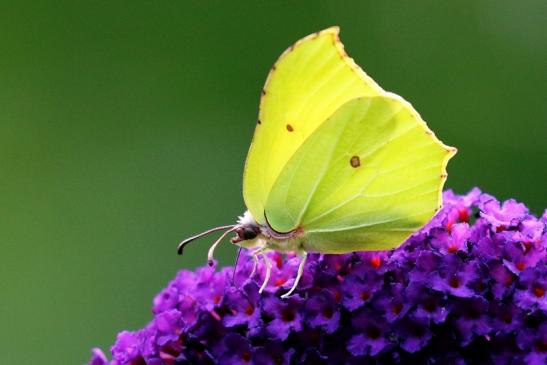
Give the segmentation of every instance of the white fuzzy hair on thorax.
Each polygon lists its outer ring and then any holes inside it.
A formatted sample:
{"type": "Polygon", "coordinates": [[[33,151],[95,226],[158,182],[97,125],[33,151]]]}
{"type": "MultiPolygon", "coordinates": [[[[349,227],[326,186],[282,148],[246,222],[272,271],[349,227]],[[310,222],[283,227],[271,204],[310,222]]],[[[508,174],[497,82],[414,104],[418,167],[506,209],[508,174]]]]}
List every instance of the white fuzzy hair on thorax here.
{"type": "Polygon", "coordinates": [[[245,211],[243,215],[238,217],[238,224],[243,226],[254,225],[256,226],[257,224],[255,220],[249,211],[247,211],[249,210],[245,211]]]}

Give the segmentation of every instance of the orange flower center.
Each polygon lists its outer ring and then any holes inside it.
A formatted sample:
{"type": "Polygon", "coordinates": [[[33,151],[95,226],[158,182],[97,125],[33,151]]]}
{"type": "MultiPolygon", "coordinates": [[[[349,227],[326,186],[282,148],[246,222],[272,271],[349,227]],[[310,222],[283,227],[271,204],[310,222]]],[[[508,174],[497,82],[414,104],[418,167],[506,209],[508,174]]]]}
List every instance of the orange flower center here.
{"type": "Polygon", "coordinates": [[[506,230],[507,228],[506,226],[502,225],[496,228],[496,232],[498,232],[498,233],[506,230]]]}
{"type": "Polygon", "coordinates": [[[449,285],[453,288],[459,288],[461,284],[460,283],[459,279],[457,277],[453,277],[449,279],[449,285]]]}
{"type": "Polygon", "coordinates": [[[283,264],[283,261],[281,256],[280,255],[276,255],[274,258],[274,260],[276,263],[278,269],[281,269],[283,264]]]}
{"type": "Polygon", "coordinates": [[[403,309],[403,305],[400,303],[395,303],[392,307],[392,313],[396,315],[400,313],[401,313],[402,309],[403,309]]]}
{"type": "Polygon", "coordinates": [[[219,295],[215,295],[213,299],[214,304],[218,304],[220,301],[222,297],[219,295]]]}
{"type": "Polygon", "coordinates": [[[334,313],[332,309],[330,308],[326,308],[323,312],[323,316],[328,319],[331,319],[333,317],[334,313]]]}
{"type": "Polygon", "coordinates": [[[246,362],[249,362],[251,359],[251,353],[248,351],[246,351],[241,354],[241,356],[242,360],[246,362]]]}
{"type": "Polygon", "coordinates": [[[459,210],[459,218],[460,222],[468,222],[469,216],[468,210],[464,208],[463,208],[459,210]]]}
{"type": "Polygon", "coordinates": [[[370,259],[370,262],[371,266],[377,269],[378,268],[381,266],[381,261],[380,257],[374,257],[370,259]]]}
{"type": "Polygon", "coordinates": [[[544,296],[545,294],[545,289],[541,287],[537,286],[538,287],[534,287],[532,291],[533,291],[534,295],[539,298],[544,296]]]}
{"type": "Polygon", "coordinates": [[[281,313],[281,319],[285,322],[291,322],[295,319],[295,315],[292,311],[288,309],[284,309],[281,313]]]}
{"type": "Polygon", "coordinates": [[[254,307],[249,304],[246,308],[244,312],[245,312],[245,314],[250,316],[251,315],[254,313],[254,307]]]}

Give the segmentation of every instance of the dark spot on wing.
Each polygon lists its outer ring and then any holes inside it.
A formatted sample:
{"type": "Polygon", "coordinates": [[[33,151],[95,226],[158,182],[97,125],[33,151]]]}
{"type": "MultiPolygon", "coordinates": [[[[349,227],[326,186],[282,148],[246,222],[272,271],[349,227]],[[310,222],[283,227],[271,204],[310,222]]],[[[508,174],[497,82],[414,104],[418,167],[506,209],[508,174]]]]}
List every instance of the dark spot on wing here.
{"type": "Polygon", "coordinates": [[[263,88],[262,93],[262,95],[266,95],[266,92],[263,88]]]}
{"type": "Polygon", "coordinates": [[[359,156],[353,156],[350,160],[350,165],[354,168],[355,168],[359,167],[361,163],[360,160],[359,156]]]}
{"type": "Polygon", "coordinates": [[[295,129],[291,126],[293,125],[288,124],[287,123],[286,128],[289,132],[293,132],[294,130],[295,129]]]}
{"type": "Polygon", "coordinates": [[[259,125],[262,124],[262,123],[259,119],[257,122],[259,125]]]}

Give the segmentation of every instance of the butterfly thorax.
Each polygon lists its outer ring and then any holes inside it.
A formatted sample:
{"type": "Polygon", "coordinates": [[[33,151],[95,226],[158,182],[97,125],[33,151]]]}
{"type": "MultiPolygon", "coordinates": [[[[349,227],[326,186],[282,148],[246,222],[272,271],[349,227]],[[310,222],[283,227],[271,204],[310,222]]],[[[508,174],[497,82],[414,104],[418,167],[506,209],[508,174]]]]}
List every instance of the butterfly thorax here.
{"type": "Polygon", "coordinates": [[[288,252],[297,251],[301,248],[303,241],[304,233],[302,229],[297,229],[289,232],[283,233],[275,231],[272,227],[267,224],[259,224],[252,216],[247,210],[239,219],[234,231],[237,235],[231,239],[232,243],[248,249],[266,249],[281,252],[288,252]]]}

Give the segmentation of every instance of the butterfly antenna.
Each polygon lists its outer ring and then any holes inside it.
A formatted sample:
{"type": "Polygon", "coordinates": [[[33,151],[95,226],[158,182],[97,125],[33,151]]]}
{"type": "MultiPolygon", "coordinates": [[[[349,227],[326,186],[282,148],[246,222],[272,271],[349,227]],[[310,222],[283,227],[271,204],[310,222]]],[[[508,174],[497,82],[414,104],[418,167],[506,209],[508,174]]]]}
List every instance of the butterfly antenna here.
{"type": "Polygon", "coordinates": [[[215,232],[218,231],[235,227],[235,225],[228,225],[224,226],[221,226],[212,228],[206,231],[193,236],[188,238],[184,240],[178,245],[178,249],[177,251],[180,256],[181,254],[182,256],[184,247],[189,243],[197,239],[207,235],[215,232]]]}
{"type": "Polygon", "coordinates": [[[234,231],[237,227],[235,226],[230,226],[232,227],[225,232],[213,243],[209,249],[208,254],[208,263],[209,267],[214,265],[214,256],[213,258],[214,251],[221,241],[230,233],[234,231]]]}
{"type": "Polygon", "coordinates": [[[234,263],[234,268],[232,278],[232,285],[235,286],[235,280],[236,272],[238,264],[238,263],[242,249],[242,247],[240,244],[239,249],[236,258],[235,265],[234,263]]]}

